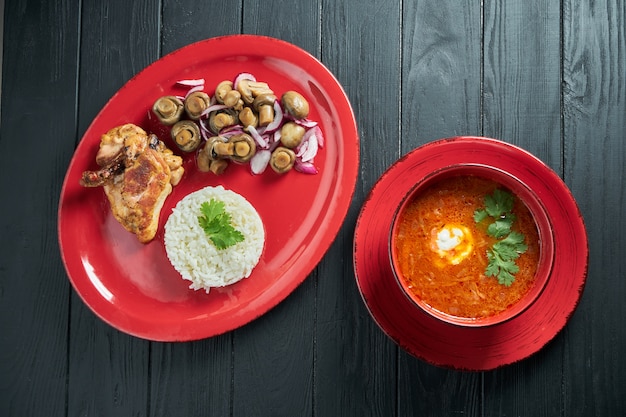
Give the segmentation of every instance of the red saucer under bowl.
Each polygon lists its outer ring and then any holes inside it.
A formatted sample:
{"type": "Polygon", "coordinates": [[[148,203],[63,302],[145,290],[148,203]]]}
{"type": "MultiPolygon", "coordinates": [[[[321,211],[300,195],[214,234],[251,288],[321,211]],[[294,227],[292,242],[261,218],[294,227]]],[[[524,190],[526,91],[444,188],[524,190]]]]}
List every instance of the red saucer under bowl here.
{"type": "Polygon", "coordinates": [[[584,288],[588,263],[588,251],[587,236],[582,216],[570,191],[560,177],[542,161],[523,149],[498,140],[479,137],[456,137],[431,142],[412,151],[392,165],[381,177],[369,193],[358,217],[354,239],[354,265],[357,284],[365,304],[376,323],[392,340],[409,353],[431,364],[449,368],[467,370],[489,370],[524,359],[540,350],[562,330],[578,304],[584,288]],[[492,325],[475,327],[450,324],[419,309],[405,294],[397,283],[392,270],[388,249],[389,233],[395,212],[409,191],[422,179],[443,168],[461,164],[484,165],[506,172],[521,182],[536,195],[551,223],[554,248],[551,270],[544,287],[533,303],[508,320],[492,325]]]}

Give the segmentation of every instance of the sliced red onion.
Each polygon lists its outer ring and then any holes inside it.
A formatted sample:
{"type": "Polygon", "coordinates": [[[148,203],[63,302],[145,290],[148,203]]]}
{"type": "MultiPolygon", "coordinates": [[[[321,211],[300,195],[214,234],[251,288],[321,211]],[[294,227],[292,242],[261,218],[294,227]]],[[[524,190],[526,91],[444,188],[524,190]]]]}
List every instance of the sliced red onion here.
{"type": "Polygon", "coordinates": [[[302,160],[302,162],[313,162],[313,160],[317,154],[318,147],[317,144],[317,139],[315,136],[311,136],[311,140],[309,140],[309,146],[305,149],[307,150],[303,152],[301,156],[302,160]]]}
{"type": "Polygon", "coordinates": [[[318,150],[318,141],[316,136],[315,135],[311,135],[307,142],[307,146],[305,151],[302,153],[301,158],[303,162],[312,162],[312,161],[317,154],[318,150]]]}
{"type": "Polygon", "coordinates": [[[281,129],[277,130],[273,133],[272,138],[273,143],[280,143],[281,138],[282,134],[281,133],[281,129]]]}
{"type": "Polygon", "coordinates": [[[302,137],[301,141],[301,145],[302,143],[306,143],[309,139],[309,138],[315,134],[315,131],[312,129],[307,129],[302,137]]]}
{"type": "Polygon", "coordinates": [[[318,172],[317,168],[311,163],[309,162],[303,162],[298,159],[297,158],[294,165],[294,169],[299,172],[301,172],[307,174],[317,174],[318,172]]]}
{"type": "Polygon", "coordinates": [[[322,132],[318,125],[314,127],[309,129],[305,131],[304,135],[303,135],[300,147],[304,144],[309,142],[313,137],[316,142],[316,148],[322,148],[324,143],[323,140],[324,140],[322,132]]]}
{"type": "Polygon", "coordinates": [[[308,119],[298,119],[294,118],[293,121],[297,124],[302,126],[306,128],[312,128],[318,125],[319,124],[315,121],[308,119]]]}
{"type": "Polygon", "coordinates": [[[205,117],[210,113],[214,111],[222,110],[227,108],[229,107],[223,104],[213,104],[215,105],[211,105],[201,113],[201,117],[205,117]]]}
{"type": "Polygon", "coordinates": [[[312,127],[314,128],[310,129],[314,131],[315,138],[316,137],[318,142],[319,148],[323,148],[324,144],[324,137],[321,129],[318,124],[318,126],[312,127]]]}
{"type": "Polygon", "coordinates": [[[234,125],[223,128],[220,132],[220,136],[231,136],[237,134],[243,133],[244,131],[242,125],[238,124],[234,125]]]}
{"type": "Polygon", "coordinates": [[[203,79],[187,79],[179,80],[175,83],[182,86],[191,86],[191,87],[203,85],[205,84],[205,79],[201,78],[203,79]]]}
{"type": "Polygon", "coordinates": [[[202,91],[204,89],[204,85],[203,84],[201,85],[195,86],[189,89],[189,90],[185,96],[184,99],[186,99],[193,93],[198,91],[202,91]]]}
{"type": "Polygon", "coordinates": [[[240,81],[245,79],[247,80],[256,81],[256,78],[252,74],[243,72],[237,75],[233,82],[233,89],[237,89],[238,85],[240,81]]]}
{"type": "Polygon", "coordinates": [[[269,150],[272,152],[281,145],[280,141],[276,142],[275,142],[271,144],[270,143],[269,150]]]}
{"type": "Polygon", "coordinates": [[[212,136],[212,132],[205,126],[205,122],[203,120],[199,120],[198,122],[200,129],[201,135],[205,141],[206,140],[207,140],[212,136]]]}
{"type": "Polygon", "coordinates": [[[308,141],[302,141],[298,146],[296,149],[296,157],[300,157],[307,151],[308,147],[308,141]]]}
{"type": "Polygon", "coordinates": [[[260,134],[259,133],[254,126],[248,126],[247,129],[250,134],[255,141],[262,149],[267,149],[269,145],[269,141],[260,134]]]}
{"type": "Polygon", "coordinates": [[[224,132],[220,132],[219,136],[225,139],[228,139],[243,132],[243,130],[229,130],[231,131],[224,132]]]}
{"type": "Polygon", "coordinates": [[[263,149],[257,151],[250,161],[250,165],[252,173],[256,175],[263,173],[267,167],[269,163],[271,156],[271,151],[263,149]]]}

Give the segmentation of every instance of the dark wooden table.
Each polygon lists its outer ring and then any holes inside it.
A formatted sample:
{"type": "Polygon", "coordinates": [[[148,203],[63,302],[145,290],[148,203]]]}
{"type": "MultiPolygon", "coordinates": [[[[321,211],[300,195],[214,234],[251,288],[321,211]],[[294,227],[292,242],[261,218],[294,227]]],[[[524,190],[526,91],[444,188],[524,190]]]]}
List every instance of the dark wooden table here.
{"type": "Polygon", "coordinates": [[[626,190],[624,185],[626,153],[626,6],[622,0],[503,1],[411,0],[282,1],[250,0],[227,1],[171,0],[151,1],[5,0],[4,5],[0,167],[0,416],[453,416],[621,416],[626,414],[626,190]],[[99,110],[126,81],[163,55],[197,40],[233,33],[263,34],[286,40],[316,55],[341,81],[354,108],[360,132],[361,166],[355,194],[345,222],[326,256],[300,287],[269,313],[243,327],[223,335],[189,343],[150,342],[120,332],[96,318],[72,289],[61,261],[57,239],[57,210],[63,177],[78,141],[99,110]],[[515,364],[487,372],[463,372],[437,368],[407,354],[386,337],[370,317],[357,289],[352,263],[352,240],[359,209],[375,181],[395,160],[417,146],[439,138],[459,135],[480,135],[498,138],[529,150],[553,168],[571,188],[586,221],[590,251],[588,281],[581,301],[565,329],[537,354],[515,364]]]}

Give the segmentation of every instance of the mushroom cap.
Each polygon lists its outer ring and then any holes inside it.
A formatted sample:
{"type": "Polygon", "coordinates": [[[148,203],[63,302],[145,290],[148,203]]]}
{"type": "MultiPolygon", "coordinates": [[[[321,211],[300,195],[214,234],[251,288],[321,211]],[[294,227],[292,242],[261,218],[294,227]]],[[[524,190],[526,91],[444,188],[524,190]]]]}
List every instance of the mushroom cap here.
{"type": "Polygon", "coordinates": [[[157,99],[154,103],[152,109],[153,112],[163,125],[172,125],[179,121],[184,109],[184,104],[177,96],[164,96],[157,99]]]}
{"type": "Polygon", "coordinates": [[[275,115],[274,110],[274,104],[276,100],[276,96],[273,94],[261,94],[254,99],[253,106],[258,114],[258,122],[259,126],[266,126],[270,124],[274,119],[275,115]]]}
{"type": "Polygon", "coordinates": [[[216,175],[220,175],[225,171],[228,166],[228,161],[223,159],[218,159],[220,160],[211,160],[209,164],[209,170],[215,174],[216,175]]]}
{"type": "Polygon", "coordinates": [[[238,116],[237,112],[231,109],[226,109],[222,110],[216,111],[210,113],[209,120],[209,127],[211,131],[217,134],[224,128],[230,126],[234,125],[238,123],[238,116]]]}
{"type": "Polygon", "coordinates": [[[283,146],[290,148],[295,148],[301,143],[306,130],[303,126],[301,126],[294,122],[286,122],[281,128],[281,136],[280,140],[283,146]]]}
{"type": "Polygon", "coordinates": [[[214,95],[217,102],[222,103],[223,103],[224,98],[225,96],[228,92],[233,90],[233,82],[228,80],[224,80],[218,84],[215,90],[214,95]]]}
{"type": "Polygon", "coordinates": [[[274,103],[277,97],[273,94],[267,93],[266,93],[256,96],[252,104],[254,108],[254,109],[258,111],[261,106],[266,105],[273,106],[274,103]]]}
{"type": "Polygon", "coordinates": [[[206,144],[198,149],[196,153],[196,163],[197,167],[200,172],[210,172],[210,164],[211,160],[210,153],[211,152],[207,142],[206,144]]]}
{"type": "Polygon", "coordinates": [[[182,120],[173,125],[171,131],[171,136],[173,140],[180,149],[185,152],[191,152],[196,150],[200,144],[202,139],[198,125],[194,121],[188,120],[182,120]]]}
{"type": "Polygon", "coordinates": [[[284,93],[281,97],[281,103],[285,112],[297,119],[303,119],[307,117],[309,113],[309,104],[307,100],[299,93],[291,90],[284,93]]]}
{"type": "Polygon", "coordinates": [[[256,127],[258,124],[258,117],[250,107],[244,107],[239,113],[239,120],[241,124],[242,124],[244,128],[251,126],[256,127]]]}
{"type": "Polygon", "coordinates": [[[235,90],[230,90],[232,91],[229,91],[224,95],[222,103],[227,106],[230,107],[236,107],[240,101],[244,102],[241,99],[241,94],[239,91],[235,90]]]}
{"type": "Polygon", "coordinates": [[[232,153],[230,144],[228,144],[227,139],[223,137],[218,135],[219,136],[212,136],[208,138],[204,147],[209,159],[214,160],[220,159],[229,158],[232,153]]]}
{"type": "Polygon", "coordinates": [[[274,171],[280,174],[287,172],[294,166],[296,157],[294,152],[291,149],[279,146],[272,152],[269,164],[274,171]]]}
{"type": "Polygon", "coordinates": [[[273,91],[269,87],[267,83],[248,79],[243,79],[238,82],[237,86],[237,90],[240,92],[242,100],[249,105],[253,103],[255,97],[264,94],[273,94],[273,91]]]}
{"type": "Polygon", "coordinates": [[[243,163],[248,161],[255,155],[256,151],[256,144],[253,138],[249,134],[245,133],[240,133],[230,137],[228,141],[234,144],[233,149],[233,154],[230,158],[234,161],[243,163]]]}
{"type": "Polygon", "coordinates": [[[185,98],[184,105],[185,111],[189,118],[193,120],[198,120],[201,116],[204,111],[210,106],[210,98],[208,94],[204,92],[200,91],[195,91],[185,98]]]}

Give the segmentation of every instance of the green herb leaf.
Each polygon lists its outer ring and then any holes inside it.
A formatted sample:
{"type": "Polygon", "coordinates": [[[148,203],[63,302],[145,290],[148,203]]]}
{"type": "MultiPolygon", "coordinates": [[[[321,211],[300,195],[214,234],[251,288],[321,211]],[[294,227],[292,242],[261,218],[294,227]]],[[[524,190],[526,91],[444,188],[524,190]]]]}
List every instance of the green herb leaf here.
{"type": "Polygon", "coordinates": [[[500,238],[505,236],[511,232],[511,228],[512,226],[513,220],[505,217],[497,220],[489,225],[487,229],[487,233],[492,236],[496,238],[500,238]]]}
{"type": "Polygon", "coordinates": [[[527,246],[524,242],[524,236],[520,233],[516,232],[512,232],[505,238],[495,243],[490,250],[488,250],[487,256],[489,262],[485,272],[486,276],[493,276],[498,278],[499,283],[509,287],[515,279],[514,274],[519,273],[519,268],[514,261],[519,258],[522,253],[526,252],[527,246]]]}
{"type": "Polygon", "coordinates": [[[244,240],[243,234],[231,225],[231,215],[226,211],[224,202],[212,198],[209,202],[202,202],[200,209],[202,215],[198,217],[198,221],[205,233],[218,249],[225,249],[244,240]]]}
{"type": "Polygon", "coordinates": [[[488,264],[485,271],[486,276],[496,277],[499,283],[506,286],[511,286],[515,279],[515,274],[520,271],[515,261],[527,250],[527,246],[524,242],[524,235],[511,230],[516,218],[512,211],[516,197],[504,190],[496,189],[492,194],[485,197],[485,208],[474,211],[474,219],[477,224],[483,221],[489,216],[495,220],[488,225],[486,230],[487,234],[500,240],[493,244],[487,252],[488,264]]]}
{"type": "Polygon", "coordinates": [[[501,285],[510,286],[511,286],[515,279],[513,272],[505,269],[501,269],[498,275],[498,281],[501,285]]]}
{"type": "Polygon", "coordinates": [[[486,219],[488,216],[486,210],[482,209],[480,210],[476,210],[474,213],[474,221],[477,223],[479,223],[486,219]]]}
{"type": "Polygon", "coordinates": [[[527,248],[524,242],[524,235],[520,233],[516,232],[511,232],[506,238],[496,244],[496,245],[514,247],[519,248],[523,245],[523,249],[522,254],[527,248]]]}
{"type": "Polygon", "coordinates": [[[501,216],[506,213],[510,212],[513,208],[514,203],[514,199],[513,195],[505,191],[500,189],[495,189],[493,194],[485,196],[485,209],[488,214],[492,217],[496,218],[501,216]]]}

